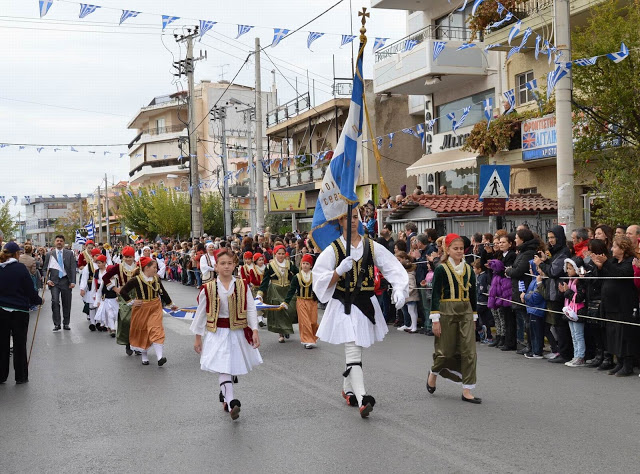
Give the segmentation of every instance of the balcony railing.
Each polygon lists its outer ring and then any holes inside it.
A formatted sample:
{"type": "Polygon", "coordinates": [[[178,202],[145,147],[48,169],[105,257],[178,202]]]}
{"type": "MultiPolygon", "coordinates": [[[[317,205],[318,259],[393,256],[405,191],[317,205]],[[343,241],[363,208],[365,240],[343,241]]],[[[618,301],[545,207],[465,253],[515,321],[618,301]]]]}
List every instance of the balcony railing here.
{"type": "Polygon", "coordinates": [[[492,30],[488,30],[487,35],[491,32],[504,30],[505,28],[510,27],[519,20],[517,19],[523,20],[529,17],[537,15],[545,10],[553,9],[554,4],[554,0],[528,0],[525,2],[519,4],[511,10],[514,16],[510,21],[503,23],[499,28],[492,30]]]}
{"type": "Polygon", "coordinates": [[[328,165],[328,162],[327,165],[319,167],[315,166],[302,167],[289,170],[285,170],[282,172],[271,172],[269,181],[270,185],[270,189],[277,189],[290,187],[314,182],[322,180],[328,165]]]}
{"type": "Polygon", "coordinates": [[[441,25],[430,25],[420,30],[413,33],[390,45],[383,48],[376,52],[375,62],[381,61],[403,51],[407,42],[411,40],[415,41],[419,44],[427,40],[442,40],[467,41],[471,36],[471,29],[463,27],[453,27],[441,25]]]}
{"type": "Polygon", "coordinates": [[[151,135],[158,135],[168,133],[173,133],[180,132],[186,128],[186,125],[173,125],[169,126],[154,128],[150,128],[142,131],[145,133],[151,135]]]}

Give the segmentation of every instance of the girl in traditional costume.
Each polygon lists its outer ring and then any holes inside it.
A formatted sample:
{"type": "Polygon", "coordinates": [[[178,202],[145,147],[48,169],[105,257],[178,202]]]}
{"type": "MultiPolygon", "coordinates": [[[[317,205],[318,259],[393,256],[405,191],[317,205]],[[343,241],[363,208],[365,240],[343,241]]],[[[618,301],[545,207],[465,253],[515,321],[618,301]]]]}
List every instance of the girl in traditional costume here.
{"type": "Polygon", "coordinates": [[[248,286],[243,279],[234,277],[233,272],[238,262],[231,249],[222,248],[216,251],[216,265],[217,279],[203,284],[198,297],[198,306],[190,329],[195,335],[194,349],[200,356],[200,364],[202,370],[219,374],[220,393],[219,398],[224,410],[228,412],[233,420],[239,417],[241,402],[234,397],[233,380],[235,376],[246,374],[263,361],[258,350],[260,343],[255,302],[248,286]]]}
{"type": "Polygon", "coordinates": [[[286,310],[290,302],[295,295],[301,343],[307,350],[316,347],[317,338],[316,333],[318,326],[317,322],[318,316],[318,305],[317,298],[312,288],[312,282],[313,280],[311,270],[313,266],[313,256],[309,254],[305,254],[302,258],[300,271],[293,279],[288,293],[282,305],[286,310]]]}
{"type": "MultiPolygon", "coordinates": [[[[252,267],[249,271],[249,276],[250,286],[252,293],[254,297],[256,296],[263,279],[266,268],[264,255],[259,252],[253,253],[253,263],[252,267]]],[[[259,327],[265,327],[263,312],[258,310],[258,323],[259,327]]]]}
{"type": "Polygon", "coordinates": [[[251,281],[251,271],[253,268],[253,252],[248,251],[243,254],[243,264],[240,268],[239,273],[241,278],[242,278],[246,285],[250,287],[251,281]]]}
{"type": "Polygon", "coordinates": [[[95,305],[95,295],[96,289],[94,283],[94,275],[96,271],[95,258],[101,254],[100,250],[95,248],[88,252],[89,256],[84,261],[84,266],[82,267],[79,286],[80,288],[80,293],[83,300],[84,306],[83,312],[87,315],[90,323],[89,327],[90,331],[95,331],[97,330],[95,317],[97,309],[95,305]]]}

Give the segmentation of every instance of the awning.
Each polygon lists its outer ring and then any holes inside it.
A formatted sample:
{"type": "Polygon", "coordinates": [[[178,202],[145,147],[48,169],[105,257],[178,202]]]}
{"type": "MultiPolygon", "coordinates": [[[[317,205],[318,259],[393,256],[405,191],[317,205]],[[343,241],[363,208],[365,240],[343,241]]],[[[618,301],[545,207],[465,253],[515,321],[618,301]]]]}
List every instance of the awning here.
{"type": "Polygon", "coordinates": [[[477,166],[477,156],[470,156],[469,152],[463,151],[459,149],[425,155],[416,162],[406,169],[407,176],[417,176],[422,174],[426,174],[440,172],[457,169],[470,168],[477,166]]]}

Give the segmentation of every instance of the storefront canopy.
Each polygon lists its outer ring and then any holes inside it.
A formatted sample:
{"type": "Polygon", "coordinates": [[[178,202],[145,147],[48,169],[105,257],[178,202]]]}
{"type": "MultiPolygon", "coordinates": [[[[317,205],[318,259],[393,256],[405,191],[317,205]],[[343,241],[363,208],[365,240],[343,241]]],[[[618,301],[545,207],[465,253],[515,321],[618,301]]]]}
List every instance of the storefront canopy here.
{"type": "Polygon", "coordinates": [[[469,168],[474,168],[477,164],[477,156],[470,156],[469,152],[458,150],[450,150],[443,152],[423,155],[422,158],[407,168],[407,176],[414,176],[451,170],[469,168]]]}

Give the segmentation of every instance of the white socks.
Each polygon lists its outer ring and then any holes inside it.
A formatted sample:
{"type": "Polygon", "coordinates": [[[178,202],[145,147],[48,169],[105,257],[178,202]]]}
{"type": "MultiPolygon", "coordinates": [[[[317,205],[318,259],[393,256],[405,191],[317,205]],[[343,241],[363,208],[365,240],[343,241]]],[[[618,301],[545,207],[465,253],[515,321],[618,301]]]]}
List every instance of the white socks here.
{"type": "Polygon", "coordinates": [[[162,358],[163,356],[163,345],[161,344],[156,343],[152,343],[152,345],[155,351],[158,360],[162,358]]]}
{"type": "MultiPolygon", "coordinates": [[[[344,378],[343,387],[344,392],[354,392],[360,407],[362,404],[362,397],[367,393],[364,386],[362,366],[358,365],[347,366],[347,370],[351,369],[348,376],[344,378]]],[[[362,362],[362,347],[357,345],[353,342],[345,343],[345,349],[346,363],[349,364],[362,362]]]]}
{"type": "Polygon", "coordinates": [[[411,326],[409,329],[412,331],[416,331],[417,329],[418,314],[417,313],[417,305],[415,304],[409,304],[411,303],[407,304],[407,308],[411,318],[411,326]]]}
{"type": "Polygon", "coordinates": [[[149,360],[148,356],[148,352],[146,351],[141,351],[141,356],[142,362],[148,362],[149,360]]]}
{"type": "Polygon", "coordinates": [[[95,318],[96,310],[94,309],[89,309],[89,312],[90,324],[95,325],[95,318]]]}
{"type": "Polygon", "coordinates": [[[263,316],[260,314],[258,314],[258,322],[263,322],[264,320],[263,316]]]}
{"type": "Polygon", "coordinates": [[[234,399],[233,382],[233,377],[229,374],[224,374],[220,373],[219,378],[220,390],[228,406],[232,399],[234,399]]]}

